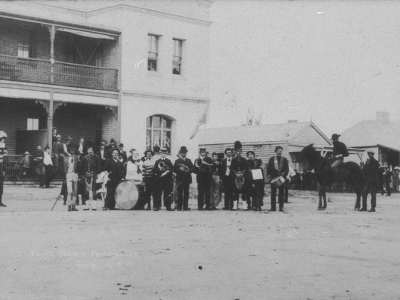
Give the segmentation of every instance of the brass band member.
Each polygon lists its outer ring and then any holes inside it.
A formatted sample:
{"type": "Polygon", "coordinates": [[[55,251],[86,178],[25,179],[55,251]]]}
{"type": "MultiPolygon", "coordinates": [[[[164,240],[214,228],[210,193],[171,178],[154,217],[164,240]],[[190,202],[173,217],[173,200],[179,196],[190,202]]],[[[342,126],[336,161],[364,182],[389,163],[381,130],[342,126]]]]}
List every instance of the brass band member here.
{"type": "Polygon", "coordinates": [[[228,147],[225,151],[226,158],[222,160],[222,169],[221,171],[223,175],[222,176],[224,191],[225,191],[224,198],[224,210],[230,210],[233,206],[233,185],[234,183],[230,168],[232,160],[233,160],[232,153],[232,149],[228,147]]]}
{"type": "Polygon", "coordinates": [[[81,175],[85,181],[86,194],[89,194],[89,200],[87,200],[88,208],[83,210],[90,210],[88,209],[96,210],[96,184],[96,180],[98,176],[101,172],[101,161],[98,156],[94,154],[93,150],[93,145],[89,143],[87,145],[87,155],[83,158],[82,162],[81,175]],[[90,200],[90,193],[92,193],[92,200],[90,200]]]}
{"type": "Polygon", "coordinates": [[[236,141],[234,144],[236,155],[232,162],[230,167],[231,171],[231,175],[233,178],[233,210],[237,210],[238,206],[239,194],[242,194],[243,206],[243,210],[247,209],[244,181],[246,173],[247,167],[247,160],[241,156],[242,152],[242,145],[240,141],[236,141]]]}
{"type": "Polygon", "coordinates": [[[178,154],[179,158],[175,162],[174,167],[174,171],[176,174],[176,184],[178,193],[178,197],[177,206],[178,211],[184,210],[189,212],[190,208],[188,207],[189,195],[189,188],[192,181],[192,177],[191,173],[194,167],[192,161],[186,157],[188,151],[186,147],[182,146],[178,154]]]}
{"type": "Polygon", "coordinates": [[[0,134],[0,207],[6,207],[6,206],[2,201],[3,192],[4,182],[4,173],[3,160],[4,154],[8,153],[7,152],[7,149],[5,143],[5,139],[7,136],[7,134],[3,131],[1,129],[0,134]]]}
{"type": "Polygon", "coordinates": [[[172,163],[166,156],[168,150],[163,147],[160,149],[161,153],[161,158],[156,161],[153,168],[153,172],[155,176],[156,185],[155,190],[155,197],[153,207],[153,211],[159,211],[162,205],[161,202],[161,195],[163,194],[164,201],[164,205],[167,211],[175,211],[171,207],[172,199],[171,201],[172,185],[172,171],[173,167],[172,163]]]}
{"type": "Polygon", "coordinates": [[[111,150],[112,157],[105,160],[103,168],[103,171],[107,172],[109,180],[107,183],[107,193],[105,201],[103,210],[115,210],[115,203],[116,205],[115,196],[115,192],[118,185],[123,178],[123,165],[118,159],[119,154],[119,149],[115,148],[111,150]]]}
{"type": "Polygon", "coordinates": [[[211,185],[211,209],[216,211],[218,206],[221,201],[221,196],[222,196],[220,191],[222,184],[222,179],[224,174],[222,164],[219,160],[218,153],[214,152],[213,151],[212,156],[213,163],[211,167],[212,180],[211,185]]]}
{"type": "MultiPolygon", "coordinates": [[[[265,183],[264,172],[261,167],[262,163],[261,159],[251,159],[252,165],[249,166],[249,183],[247,193],[249,202],[251,196],[251,207],[256,211],[261,211],[261,208],[263,205],[264,187],[265,183]]],[[[254,151],[253,154],[254,156],[254,151]]]]}
{"type": "Polygon", "coordinates": [[[199,158],[195,160],[195,167],[193,171],[197,174],[196,178],[198,187],[198,210],[211,210],[210,196],[211,180],[212,182],[211,171],[211,167],[213,163],[212,159],[206,156],[206,148],[200,148],[199,158]],[[205,208],[203,207],[205,203],[205,208]]]}
{"type": "MultiPolygon", "coordinates": [[[[286,178],[288,174],[289,170],[288,162],[287,158],[282,156],[283,148],[280,146],[276,146],[275,151],[276,155],[271,157],[269,160],[267,168],[267,177],[271,180],[279,176],[286,178]]],[[[284,204],[284,185],[277,187],[271,184],[271,209],[268,211],[276,211],[276,194],[277,188],[279,191],[279,198],[278,196],[279,204],[279,211],[283,212],[284,204]]]]}
{"type": "Polygon", "coordinates": [[[153,199],[153,207],[154,205],[155,197],[154,193],[155,187],[155,180],[153,170],[155,162],[153,158],[154,154],[154,152],[150,150],[146,150],[143,155],[147,158],[143,161],[143,179],[145,186],[145,202],[147,203],[147,207],[146,210],[151,210],[151,196],[153,199]]]}

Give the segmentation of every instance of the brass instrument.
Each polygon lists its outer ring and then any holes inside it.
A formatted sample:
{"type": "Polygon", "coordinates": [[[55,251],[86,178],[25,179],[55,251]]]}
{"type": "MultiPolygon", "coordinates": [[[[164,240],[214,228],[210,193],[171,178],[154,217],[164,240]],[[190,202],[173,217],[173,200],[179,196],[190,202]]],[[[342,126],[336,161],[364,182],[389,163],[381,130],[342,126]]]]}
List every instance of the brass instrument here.
{"type": "Polygon", "coordinates": [[[204,165],[205,166],[211,166],[214,164],[210,164],[204,161],[201,156],[197,159],[196,159],[195,163],[195,167],[199,168],[204,165]]]}
{"type": "Polygon", "coordinates": [[[189,172],[190,171],[188,166],[187,166],[183,164],[179,164],[180,170],[184,172],[189,172]]]}
{"type": "Polygon", "coordinates": [[[159,168],[161,172],[168,171],[170,170],[170,166],[169,168],[165,163],[161,161],[160,163],[159,161],[158,168],[159,168]]]}

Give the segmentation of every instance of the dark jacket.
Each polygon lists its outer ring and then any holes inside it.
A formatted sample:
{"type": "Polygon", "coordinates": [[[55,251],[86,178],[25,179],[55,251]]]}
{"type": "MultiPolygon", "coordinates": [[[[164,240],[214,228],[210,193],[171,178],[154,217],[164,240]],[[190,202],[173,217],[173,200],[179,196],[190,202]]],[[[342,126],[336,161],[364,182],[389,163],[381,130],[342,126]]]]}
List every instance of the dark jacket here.
{"type": "MultiPolygon", "coordinates": [[[[230,171],[246,171],[247,169],[247,161],[245,158],[241,157],[236,157],[232,160],[230,168],[232,170],[230,171]]],[[[231,172],[231,174],[234,178],[234,176],[233,172],[231,172]]]]}
{"type": "Polygon", "coordinates": [[[180,158],[179,158],[175,161],[174,165],[173,170],[177,175],[176,176],[178,182],[192,183],[192,178],[191,171],[192,173],[194,167],[192,162],[191,160],[187,158],[184,160],[180,158]],[[188,167],[189,171],[189,172],[182,171],[180,168],[180,165],[184,165],[188,167]]]}
{"type": "Polygon", "coordinates": [[[349,155],[346,145],[343,143],[338,141],[334,143],[333,153],[333,157],[337,155],[342,155],[344,157],[348,157],[349,155]]]}
{"type": "Polygon", "coordinates": [[[363,168],[362,167],[362,171],[365,177],[366,183],[367,184],[371,185],[378,186],[379,182],[378,176],[379,162],[374,158],[370,158],[365,164],[363,168]]]}
{"type": "Polygon", "coordinates": [[[224,174],[223,172],[225,168],[226,171],[226,167],[224,168],[222,164],[222,162],[218,161],[216,163],[215,161],[211,167],[211,174],[214,175],[218,175],[222,180],[224,174]]]}
{"type": "Polygon", "coordinates": [[[100,149],[95,153],[99,158],[100,160],[104,160],[104,161],[109,158],[111,158],[111,156],[107,150],[108,149],[104,149],[104,155],[103,153],[104,158],[102,159],[101,155],[101,151],[100,149]]]}
{"type": "Polygon", "coordinates": [[[285,179],[289,172],[288,159],[282,156],[281,155],[281,159],[283,159],[283,166],[281,171],[279,173],[277,169],[275,169],[275,165],[274,162],[275,156],[272,156],[269,160],[267,167],[267,175],[268,177],[269,175],[271,180],[279,176],[283,176],[285,179]]]}
{"type": "Polygon", "coordinates": [[[205,165],[208,164],[212,165],[213,164],[213,160],[209,157],[205,157],[203,160],[203,162],[207,163],[206,164],[203,164],[199,167],[196,167],[196,159],[195,162],[195,166],[192,172],[196,174],[196,179],[197,183],[201,183],[201,184],[205,183],[206,185],[211,184],[212,175],[211,174],[211,166],[207,165],[205,165]]]}
{"type": "Polygon", "coordinates": [[[162,180],[172,180],[172,176],[173,168],[172,161],[167,158],[164,159],[164,161],[161,158],[157,160],[156,161],[153,168],[153,172],[155,176],[155,180],[157,181],[162,180]],[[161,176],[164,172],[161,171],[158,165],[159,165],[160,162],[164,162],[169,169],[170,169],[170,172],[163,176],[161,176]]]}
{"type": "Polygon", "coordinates": [[[63,143],[61,143],[61,141],[59,145],[56,141],[56,143],[54,143],[53,142],[52,153],[57,154],[64,153],[64,150],[63,143]]]}
{"type": "Polygon", "coordinates": [[[94,171],[96,175],[100,173],[101,173],[102,169],[100,158],[96,155],[92,155],[91,157],[88,153],[88,155],[84,156],[82,160],[80,172],[80,175],[85,176],[87,173],[88,172],[94,171]]]}
{"type": "Polygon", "coordinates": [[[119,161],[117,159],[116,163],[113,158],[109,158],[105,160],[104,165],[102,170],[112,174],[109,174],[109,179],[110,179],[109,183],[113,185],[117,185],[121,180],[123,177],[123,164],[119,161]]]}

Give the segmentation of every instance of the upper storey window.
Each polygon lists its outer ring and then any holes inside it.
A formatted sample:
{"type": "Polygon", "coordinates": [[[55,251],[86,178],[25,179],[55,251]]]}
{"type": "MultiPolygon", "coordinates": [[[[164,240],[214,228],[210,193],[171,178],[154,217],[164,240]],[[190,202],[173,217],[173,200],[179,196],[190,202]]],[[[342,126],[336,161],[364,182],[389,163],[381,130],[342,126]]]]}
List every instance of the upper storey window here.
{"type": "Polygon", "coordinates": [[[151,71],[157,71],[158,53],[158,46],[159,36],[153,35],[148,35],[148,70],[151,71]]]}

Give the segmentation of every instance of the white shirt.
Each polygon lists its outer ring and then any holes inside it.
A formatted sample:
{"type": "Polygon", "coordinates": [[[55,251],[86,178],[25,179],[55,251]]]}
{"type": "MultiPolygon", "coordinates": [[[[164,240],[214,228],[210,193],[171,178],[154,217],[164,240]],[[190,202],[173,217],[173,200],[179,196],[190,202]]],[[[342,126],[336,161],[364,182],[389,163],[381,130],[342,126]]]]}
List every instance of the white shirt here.
{"type": "Polygon", "coordinates": [[[232,160],[232,158],[227,158],[227,167],[225,175],[228,176],[230,175],[230,167],[232,160]]]}
{"type": "Polygon", "coordinates": [[[101,158],[102,159],[104,159],[104,151],[106,150],[100,150],[101,158]]]}
{"type": "Polygon", "coordinates": [[[53,165],[52,162],[51,155],[49,153],[45,152],[44,153],[43,163],[46,165],[53,165]]]}
{"type": "Polygon", "coordinates": [[[83,153],[83,143],[79,143],[79,147],[78,151],[81,153],[83,153]]]}

